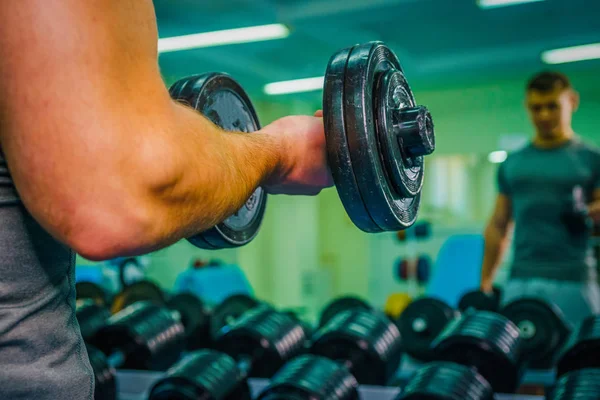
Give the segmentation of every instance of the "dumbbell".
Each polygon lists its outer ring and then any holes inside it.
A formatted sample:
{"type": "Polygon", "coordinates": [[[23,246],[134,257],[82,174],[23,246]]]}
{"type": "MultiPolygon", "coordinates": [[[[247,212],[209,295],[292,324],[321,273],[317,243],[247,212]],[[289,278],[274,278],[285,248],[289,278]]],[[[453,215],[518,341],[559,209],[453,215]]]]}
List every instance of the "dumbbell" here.
{"type": "Polygon", "coordinates": [[[76,301],[76,318],[79,324],[82,337],[86,343],[93,338],[99,329],[103,327],[110,316],[109,310],[105,307],[96,303],[93,299],[80,299],[76,301]]]}
{"type": "Polygon", "coordinates": [[[519,329],[523,340],[523,354],[530,369],[553,369],[558,351],[563,347],[570,334],[571,329],[561,310],[555,305],[540,299],[523,297],[506,304],[499,312],[514,322],[519,329]]]}
{"type": "Polygon", "coordinates": [[[165,306],[167,296],[157,284],[149,280],[141,280],[126,286],[114,297],[111,308],[111,313],[115,314],[132,304],[141,301],[148,301],[161,306],[165,306]]]}
{"type": "Polygon", "coordinates": [[[318,326],[321,327],[328,323],[331,319],[341,312],[352,309],[356,309],[371,310],[372,306],[365,300],[361,298],[354,296],[347,295],[349,296],[342,296],[334,299],[323,308],[320,314],[319,322],[318,326]]]}
{"type": "MultiPolygon", "coordinates": [[[[396,55],[381,42],[370,42],[337,51],[330,59],[326,70],[323,95],[323,112],[328,162],[341,201],[353,223],[364,232],[398,231],[408,228],[415,222],[419,209],[424,167],[423,157],[434,152],[435,142],[432,117],[426,107],[418,106],[396,55]]],[[[226,74],[212,73],[184,78],[173,84],[169,90],[172,98],[194,108],[226,131],[253,132],[260,129],[260,123],[249,97],[238,83],[226,74]]],[[[191,243],[201,248],[214,249],[238,247],[249,243],[257,234],[264,216],[267,198],[266,191],[259,187],[236,213],[214,227],[188,238],[191,243]]]]}
{"type": "Polygon", "coordinates": [[[497,287],[493,287],[493,293],[487,293],[480,290],[472,290],[465,293],[459,300],[458,308],[461,312],[471,308],[483,311],[489,311],[496,312],[500,309],[501,297],[501,289],[497,287]]]}
{"type": "Polygon", "coordinates": [[[311,354],[328,358],[338,363],[349,371],[358,383],[368,385],[384,385],[392,378],[399,367],[402,355],[401,336],[398,327],[381,312],[374,310],[368,310],[357,308],[353,308],[338,313],[312,335],[310,350],[311,354]]]}
{"type": "Polygon", "coordinates": [[[113,399],[112,395],[116,390],[113,386],[116,368],[163,371],[175,363],[190,342],[196,347],[201,346],[203,340],[208,340],[208,320],[202,313],[202,304],[200,300],[188,294],[182,294],[173,297],[171,305],[173,309],[159,306],[150,302],[136,302],[106,320],[105,325],[96,330],[95,335],[89,339],[88,352],[96,379],[96,400],[113,399]],[[101,393],[107,393],[103,398],[101,393]]]}
{"type": "Polygon", "coordinates": [[[431,348],[431,344],[436,337],[440,334],[449,323],[459,317],[460,313],[441,300],[430,297],[421,297],[411,302],[404,310],[396,321],[401,334],[404,352],[413,358],[420,361],[429,361],[434,360],[436,356],[431,348]]]}
{"type": "Polygon", "coordinates": [[[522,361],[522,350],[523,340],[516,325],[506,317],[492,312],[470,310],[448,325],[432,344],[437,361],[429,364],[417,371],[397,399],[441,399],[445,400],[474,399],[493,399],[493,393],[514,393],[519,386],[525,365],[522,361]]]}
{"type": "Polygon", "coordinates": [[[588,400],[600,398],[600,315],[595,315],[587,318],[581,322],[571,334],[567,342],[560,353],[556,367],[557,380],[554,389],[548,397],[549,400],[565,400],[569,399],[588,400]]]}
{"type": "Polygon", "coordinates": [[[107,306],[109,303],[108,296],[105,290],[100,286],[92,282],[85,281],[81,281],[76,283],[76,300],[90,299],[100,306],[107,306]]]}
{"type": "Polygon", "coordinates": [[[307,338],[302,326],[289,315],[277,311],[267,305],[260,305],[244,314],[241,318],[222,330],[215,344],[215,350],[200,350],[192,353],[167,371],[166,377],[157,382],[150,391],[149,400],[242,399],[251,399],[247,381],[248,377],[269,378],[287,362],[304,351],[307,338]]]}

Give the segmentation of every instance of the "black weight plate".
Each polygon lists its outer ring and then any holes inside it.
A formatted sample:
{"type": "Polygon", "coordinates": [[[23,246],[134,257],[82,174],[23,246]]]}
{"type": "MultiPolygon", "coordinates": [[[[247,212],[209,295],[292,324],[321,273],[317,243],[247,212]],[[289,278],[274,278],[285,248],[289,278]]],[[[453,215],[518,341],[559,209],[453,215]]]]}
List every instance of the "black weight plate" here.
{"type": "Polygon", "coordinates": [[[587,368],[600,368],[600,315],[594,315],[585,319],[570,336],[567,342],[562,350],[556,366],[557,376],[561,376],[571,371],[587,368]]]}
{"type": "Polygon", "coordinates": [[[493,389],[487,381],[472,368],[454,363],[444,362],[433,362],[426,365],[418,370],[395,400],[493,400],[494,396],[493,389]]]}
{"type": "Polygon", "coordinates": [[[520,330],[521,337],[523,338],[523,354],[530,363],[529,368],[547,368],[551,367],[551,361],[556,352],[561,348],[568,336],[568,329],[562,316],[562,312],[556,307],[541,300],[536,298],[521,298],[510,303],[503,307],[500,313],[512,321],[520,330]]]}
{"type": "Polygon", "coordinates": [[[92,282],[82,281],[76,283],[76,299],[92,299],[96,304],[101,305],[107,305],[107,298],[106,293],[103,288],[92,282]]]}
{"type": "MultiPolygon", "coordinates": [[[[171,86],[170,93],[173,98],[189,105],[204,115],[214,123],[227,131],[249,133],[260,129],[259,121],[255,110],[248,96],[240,85],[228,75],[220,73],[210,73],[182,79],[171,86]]],[[[208,249],[234,248],[242,246],[248,243],[257,235],[263,219],[267,200],[266,192],[259,186],[246,202],[244,206],[234,214],[212,228],[188,239],[193,244],[198,247],[208,249]]]]}
{"type": "Polygon", "coordinates": [[[477,310],[497,312],[500,306],[500,299],[493,294],[488,294],[480,290],[474,290],[468,292],[463,295],[459,301],[458,308],[459,310],[464,311],[470,308],[473,308],[477,310]]]}
{"type": "Polygon", "coordinates": [[[115,369],[109,366],[105,355],[100,350],[93,346],[86,344],[86,348],[90,364],[93,370],[95,381],[95,385],[94,400],[113,400],[117,399],[117,394],[116,373],[115,369]]]}
{"type": "MultiPolygon", "coordinates": [[[[395,231],[408,228],[415,222],[420,204],[420,193],[413,197],[404,197],[395,191],[384,167],[375,125],[374,104],[373,100],[376,81],[380,75],[392,69],[401,70],[399,61],[391,50],[378,41],[356,46],[352,50],[347,63],[344,90],[344,114],[347,138],[353,167],[360,192],[370,216],[383,231],[395,231]]],[[[405,91],[409,96],[404,100],[411,105],[416,105],[409,88],[405,91]]]]}
{"type": "Polygon", "coordinates": [[[414,107],[415,101],[407,81],[402,71],[391,69],[382,74],[380,78],[375,82],[372,101],[376,123],[375,128],[379,142],[382,160],[386,171],[393,182],[397,183],[395,188],[402,197],[413,197],[421,190],[423,183],[423,156],[413,158],[402,148],[404,141],[398,137],[394,130],[394,114],[403,109],[414,107]]]}
{"type": "Polygon", "coordinates": [[[381,232],[381,228],[374,222],[366,208],[358,186],[348,144],[348,138],[346,132],[344,109],[345,100],[344,89],[346,65],[351,48],[346,48],[335,53],[330,60],[325,75],[323,98],[323,111],[328,160],[339,197],[349,217],[356,226],[365,232],[381,232]]]}
{"type": "Polygon", "coordinates": [[[407,306],[400,316],[397,323],[401,334],[403,345],[403,350],[417,360],[426,361],[434,360],[435,356],[432,351],[431,344],[433,341],[453,319],[457,317],[457,313],[448,305],[437,299],[425,297],[416,300],[407,306]]]}
{"type": "Polygon", "coordinates": [[[111,309],[111,313],[114,314],[135,303],[145,301],[161,306],[165,305],[166,300],[162,289],[156,284],[147,280],[136,282],[126,287],[119,293],[115,297],[111,309]]]}
{"type": "Polygon", "coordinates": [[[321,313],[319,323],[319,327],[323,326],[333,318],[334,316],[343,311],[354,309],[370,310],[373,308],[365,301],[357,297],[351,296],[344,296],[334,300],[325,307],[321,313]]]}
{"type": "Polygon", "coordinates": [[[294,400],[305,399],[322,400],[360,400],[357,381],[343,365],[327,358],[313,355],[301,355],[288,362],[270,381],[269,385],[259,396],[256,400],[270,400],[277,399],[294,400]]]}
{"type": "Polygon", "coordinates": [[[179,293],[170,298],[167,303],[167,307],[178,312],[186,332],[187,350],[194,350],[209,347],[211,343],[210,326],[210,316],[201,299],[191,293],[179,293]]]}
{"type": "Polygon", "coordinates": [[[561,377],[557,381],[551,393],[546,399],[550,400],[596,400],[600,399],[600,369],[594,368],[589,368],[571,372],[561,377]]]}
{"type": "Polygon", "coordinates": [[[212,310],[210,321],[211,337],[214,339],[218,337],[221,333],[222,328],[232,324],[241,316],[246,312],[254,308],[260,304],[260,302],[244,294],[236,294],[227,298],[212,310]]]}
{"type": "Polygon", "coordinates": [[[96,303],[91,299],[81,299],[76,301],[76,316],[80,329],[81,335],[85,342],[87,342],[93,338],[98,330],[103,327],[110,316],[110,312],[107,308],[96,303]]]}

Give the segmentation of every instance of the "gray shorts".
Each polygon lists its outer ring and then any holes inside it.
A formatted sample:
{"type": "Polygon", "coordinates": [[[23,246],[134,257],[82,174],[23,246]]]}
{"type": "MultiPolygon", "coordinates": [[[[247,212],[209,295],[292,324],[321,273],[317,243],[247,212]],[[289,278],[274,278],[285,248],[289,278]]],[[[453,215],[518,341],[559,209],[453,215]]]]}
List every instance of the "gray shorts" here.
{"type": "Polygon", "coordinates": [[[600,290],[599,285],[595,282],[574,282],[553,280],[536,278],[524,279],[510,279],[504,286],[502,301],[505,304],[520,297],[536,297],[555,304],[562,310],[567,321],[576,326],[584,319],[592,315],[600,314],[600,290]]]}

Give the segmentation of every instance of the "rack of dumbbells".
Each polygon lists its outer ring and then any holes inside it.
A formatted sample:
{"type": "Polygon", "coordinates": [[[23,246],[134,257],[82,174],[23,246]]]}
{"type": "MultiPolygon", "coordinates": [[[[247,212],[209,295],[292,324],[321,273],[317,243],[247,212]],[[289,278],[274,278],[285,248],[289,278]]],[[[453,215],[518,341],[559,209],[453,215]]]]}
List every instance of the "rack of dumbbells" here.
{"type": "Polygon", "coordinates": [[[123,308],[111,315],[107,305],[87,298],[78,300],[77,315],[96,377],[96,400],[232,399],[291,400],[316,399],[340,400],[349,399],[379,400],[424,399],[521,399],[516,393],[523,384],[536,385],[545,390],[546,399],[600,399],[600,317],[591,317],[573,330],[565,323],[559,310],[537,299],[521,299],[494,310],[478,309],[472,305],[462,310],[452,308],[437,299],[423,297],[410,303],[398,318],[391,318],[358,297],[337,298],[323,309],[318,324],[312,327],[293,314],[244,295],[231,296],[217,306],[209,307],[193,294],[157,295],[155,286],[141,281],[129,291],[121,292],[123,308]]]}

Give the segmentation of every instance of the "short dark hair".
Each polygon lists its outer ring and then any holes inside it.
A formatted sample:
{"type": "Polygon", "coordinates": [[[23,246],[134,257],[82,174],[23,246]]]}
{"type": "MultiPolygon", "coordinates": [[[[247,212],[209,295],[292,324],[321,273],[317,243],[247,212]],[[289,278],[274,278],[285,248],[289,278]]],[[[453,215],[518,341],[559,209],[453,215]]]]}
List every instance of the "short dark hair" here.
{"type": "Polygon", "coordinates": [[[554,71],[542,71],[533,76],[528,82],[526,88],[528,92],[533,90],[543,92],[549,92],[557,88],[562,89],[567,89],[571,88],[571,84],[568,77],[564,74],[560,72],[554,71]]]}

